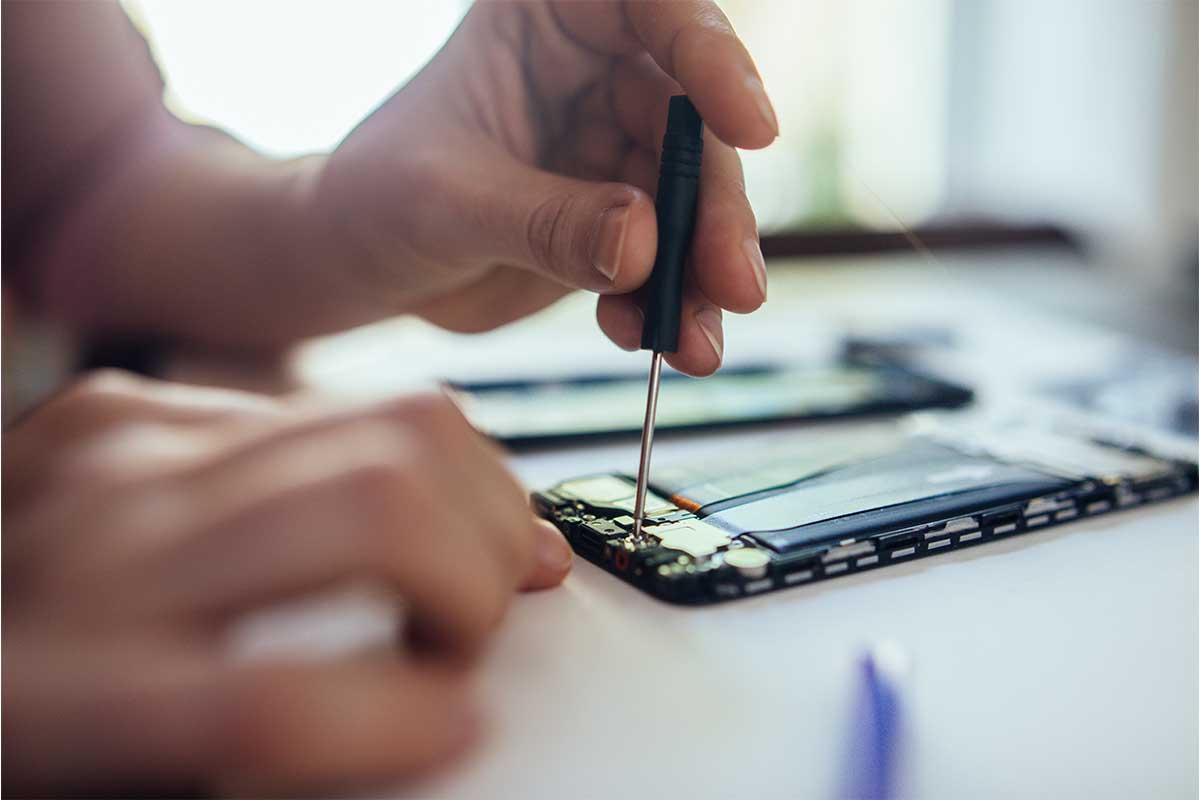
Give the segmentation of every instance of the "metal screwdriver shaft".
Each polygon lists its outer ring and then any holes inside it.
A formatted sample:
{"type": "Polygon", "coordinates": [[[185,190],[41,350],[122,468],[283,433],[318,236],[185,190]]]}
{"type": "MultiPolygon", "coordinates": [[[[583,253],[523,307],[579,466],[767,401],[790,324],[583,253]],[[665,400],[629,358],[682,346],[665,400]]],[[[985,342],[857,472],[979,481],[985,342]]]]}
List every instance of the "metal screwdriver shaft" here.
{"type": "Polygon", "coordinates": [[[642,532],[663,354],[677,351],[681,311],[684,269],[694,229],[703,144],[701,118],[688,98],[681,95],[670,98],[666,131],[664,135],[656,200],[658,243],[655,262],[648,285],[641,348],[652,350],[652,357],[640,454],[634,516],[634,539],[641,540],[642,532]]]}
{"type": "Polygon", "coordinates": [[[647,403],[642,433],[634,517],[634,536],[639,540],[642,535],[641,529],[644,515],[649,469],[655,423],[659,385],[663,356],[661,352],[655,352],[652,357],[647,398],[647,403]]]}

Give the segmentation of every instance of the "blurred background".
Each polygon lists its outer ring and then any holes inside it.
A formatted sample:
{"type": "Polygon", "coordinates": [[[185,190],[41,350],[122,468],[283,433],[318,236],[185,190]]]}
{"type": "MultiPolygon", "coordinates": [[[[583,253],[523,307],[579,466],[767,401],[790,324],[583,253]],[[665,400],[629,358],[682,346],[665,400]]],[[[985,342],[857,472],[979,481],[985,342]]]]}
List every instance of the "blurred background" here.
{"type": "MultiPolygon", "coordinates": [[[[1118,421],[1184,436],[1192,460],[1197,442],[1198,14],[1194,0],[720,0],[756,59],[779,115],[782,137],[765,151],[744,153],[748,192],[758,218],[770,275],[769,300],[753,316],[726,315],[725,364],[828,365],[853,350],[971,390],[971,412],[1013,412],[1020,420],[1067,411],[1103,416],[1107,436],[1118,421]]],[[[1075,548],[1069,539],[1040,539],[1013,563],[1034,570],[1002,577],[1001,595],[981,593],[978,571],[920,570],[896,583],[905,602],[891,605],[882,583],[807,596],[807,617],[795,606],[753,606],[747,616],[698,617],[650,627],[618,624],[632,605],[604,606],[599,573],[577,572],[575,602],[548,617],[530,616],[500,656],[498,674],[523,689],[500,701],[513,724],[501,730],[501,749],[466,779],[477,797],[493,795],[507,756],[524,781],[531,763],[549,764],[578,786],[577,764],[544,753],[589,753],[565,726],[585,719],[595,741],[621,747],[632,701],[666,681],[679,697],[697,697],[723,680],[738,689],[699,706],[720,743],[714,751],[673,735],[629,740],[656,777],[709,779],[693,762],[743,740],[727,733],[759,722],[741,687],[770,694],[770,714],[797,724],[780,746],[789,756],[772,761],[754,736],[751,759],[715,759],[752,782],[774,773],[762,765],[778,763],[804,781],[823,779],[793,764],[796,752],[825,753],[839,684],[795,680],[793,667],[842,674],[842,657],[867,630],[903,637],[935,654],[941,639],[952,658],[926,658],[913,730],[969,730],[969,736],[925,738],[917,764],[927,785],[1012,785],[1079,786],[1080,775],[1101,782],[1113,774],[1140,788],[1195,781],[1195,738],[1194,679],[1195,617],[1195,571],[1183,579],[1195,519],[1177,516],[1142,516],[1131,537],[1075,548]],[[743,643],[764,635],[778,668],[747,682],[743,643]],[[655,666],[654,681],[626,681],[634,693],[608,691],[631,652],[655,666]],[[548,621],[572,633],[546,662],[531,660],[548,621]],[[799,690],[815,698],[816,715],[781,717],[779,699],[799,690]],[[1125,753],[1132,741],[1153,759],[1121,758],[1097,772],[1094,752],[1125,753]],[[578,647],[591,636],[610,659],[578,660],[578,647]],[[579,675],[602,676],[596,696],[575,692],[579,675]],[[714,618],[724,629],[719,646],[697,645],[714,618]],[[545,711],[569,689],[575,715],[545,711]],[[687,669],[663,671],[681,641],[687,669]],[[571,676],[555,688],[533,665],[571,676]],[[1167,682],[1143,680],[1146,666],[1167,670],[1167,682]],[[799,643],[793,657],[781,658],[777,642],[799,643]],[[1081,582],[1061,581],[1072,563],[1081,582]]],[[[469,9],[465,0],[121,0],[148,39],[165,79],[167,106],[184,120],[218,125],[272,158],[327,151],[436,53],[469,9]]],[[[99,347],[88,363],[131,367],[171,378],[278,392],[300,387],[360,396],[389,394],[441,380],[504,384],[547,379],[526,409],[536,421],[574,434],[591,411],[620,407],[640,422],[647,357],[613,347],[594,325],[594,297],[577,294],[530,318],[479,336],[453,334],[414,318],[387,320],[303,344],[280,365],[240,354],[163,351],[155,341],[99,347]],[[569,404],[560,390],[566,376],[634,375],[632,395],[569,404]]],[[[637,434],[624,440],[516,453],[512,466],[526,486],[539,488],[585,472],[631,472],[637,465],[637,434]]],[[[694,431],[656,436],[655,463],[750,452],[773,442],[774,427],[747,439],[713,437],[697,452],[694,431]]],[[[358,630],[335,613],[318,629],[308,622],[258,633],[307,641],[358,630]]],[[[755,414],[767,392],[735,385],[724,400],[755,414]]],[[[664,731],[686,717],[656,713],[655,694],[636,713],[664,731]]],[[[591,759],[615,787],[635,785],[616,760],[591,759]]],[[[836,388],[834,381],[804,374],[792,394],[836,388]]],[[[712,411],[708,395],[687,410],[712,411]]]]}
{"type": "MultiPolygon", "coordinates": [[[[821,362],[862,343],[971,389],[985,406],[1002,397],[1044,399],[1195,435],[1197,427],[1197,3],[1188,0],[726,0],[721,4],[756,58],[779,114],[782,136],[768,150],[743,154],[749,193],[762,229],[771,287],[767,306],[749,317],[726,315],[726,364],[821,362]]],[[[181,118],[218,125],[274,158],[331,150],[372,109],[423,67],[465,15],[469,2],[218,0],[124,0],[126,10],[147,36],[166,80],[166,103],[181,118]]],[[[531,318],[487,334],[465,338],[412,318],[386,321],[298,347],[274,383],[256,363],[238,375],[227,354],[174,358],[164,374],[189,381],[251,384],[268,391],[295,384],[356,395],[398,392],[433,380],[480,381],[643,373],[644,357],[618,351],[595,329],[591,299],[577,294],[531,318]]]]}
{"type": "MultiPolygon", "coordinates": [[[[1080,245],[1096,278],[1122,297],[1118,320],[1178,347],[1195,349],[1197,196],[1197,4],[1188,0],[759,0],[726,0],[721,4],[755,55],[778,110],[783,136],[767,151],[744,154],[749,191],[764,233],[933,229],[932,242],[946,223],[959,228],[1053,226],[1080,245]]],[[[453,30],[470,3],[364,0],[334,3],[267,0],[126,0],[126,8],[150,39],[168,84],[168,102],[177,115],[220,125],[264,152],[281,157],[331,149],[370,110],[421,67],[453,30]]],[[[819,250],[837,250],[845,241],[822,239],[819,250]]]]}

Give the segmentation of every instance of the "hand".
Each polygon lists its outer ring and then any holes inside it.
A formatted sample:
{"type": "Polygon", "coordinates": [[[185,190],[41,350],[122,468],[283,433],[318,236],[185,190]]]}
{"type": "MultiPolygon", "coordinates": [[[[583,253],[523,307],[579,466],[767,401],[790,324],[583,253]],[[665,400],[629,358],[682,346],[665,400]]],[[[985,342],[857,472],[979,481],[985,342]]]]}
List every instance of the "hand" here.
{"type": "Polygon", "coordinates": [[[524,493],[449,401],[437,396],[407,398],[356,410],[324,410],[241,395],[104,374],[84,381],[56,397],[4,435],[3,514],[5,789],[27,793],[238,788],[255,792],[329,789],[412,774],[458,753],[476,734],[465,667],[501,618],[515,590],[556,586],[569,568],[570,551],[556,529],[531,517],[524,493]],[[403,603],[413,646],[391,653],[313,660],[230,661],[219,634],[248,612],[346,582],[373,582],[391,590],[403,603]]]}
{"type": "Polygon", "coordinates": [[[682,371],[702,376],[719,367],[723,346],[721,309],[749,313],[766,299],[766,277],[754,217],[745,195],[741,165],[733,147],[763,148],[778,135],[776,119],[751,58],[722,13],[710,1],[478,3],[428,67],[356,129],[323,166],[315,194],[322,217],[332,223],[352,262],[376,295],[390,298],[393,311],[413,311],[459,332],[491,328],[543,308],[574,287],[601,293],[596,315],[603,330],[618,346],[633,350],[639,345],[642,317],[633,293],[649,276],[657,245],[652,197],[657,181],[657,161],[669,96],[686,90],[706,121],[704,168],[679,348],[667,361],[682,371]]]}

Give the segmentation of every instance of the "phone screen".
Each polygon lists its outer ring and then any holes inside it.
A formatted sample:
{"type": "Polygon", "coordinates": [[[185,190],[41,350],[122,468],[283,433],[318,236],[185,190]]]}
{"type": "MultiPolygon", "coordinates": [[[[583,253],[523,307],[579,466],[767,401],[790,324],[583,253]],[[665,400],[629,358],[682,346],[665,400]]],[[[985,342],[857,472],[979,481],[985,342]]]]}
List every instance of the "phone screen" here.
{"type": "MultiPolygon", "coordinates": [[[[971,399],[970,391],[894,366],[834,364],[802,367],[758,366],[725,369],[703,380],[665,371],[657,415],[657,431],[688,430],[789,420],[813,419],[963,405],[971,399]]],[[[556,440],[639,433],[647,395],[645,374],[574,376],[559,380],[449,385],[470,420],[480,431],[511,445],[546,443],[556,440]]]]}

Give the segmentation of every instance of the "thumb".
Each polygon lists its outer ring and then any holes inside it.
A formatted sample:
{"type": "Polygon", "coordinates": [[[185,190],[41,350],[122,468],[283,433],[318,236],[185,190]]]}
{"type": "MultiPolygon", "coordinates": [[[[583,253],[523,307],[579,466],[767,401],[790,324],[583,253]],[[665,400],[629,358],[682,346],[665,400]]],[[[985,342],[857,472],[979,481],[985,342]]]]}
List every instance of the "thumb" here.
{"type": "Polygon", "coordinates": [[[656,224],[654,204],[646,193],[625,183],[598,183],[567,178],[510,161],[504,179],[489,181],[482,202],[500,212],[480,216],[500,226],[487,237],[503,244],[505,257],[560,284],[602,293],[625,293],[640,287],[650,275],[656,249],[656,224]]]}

